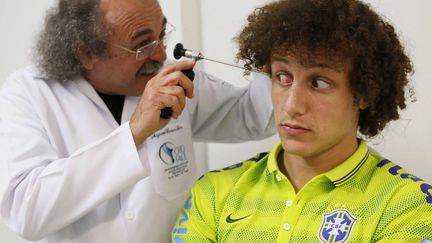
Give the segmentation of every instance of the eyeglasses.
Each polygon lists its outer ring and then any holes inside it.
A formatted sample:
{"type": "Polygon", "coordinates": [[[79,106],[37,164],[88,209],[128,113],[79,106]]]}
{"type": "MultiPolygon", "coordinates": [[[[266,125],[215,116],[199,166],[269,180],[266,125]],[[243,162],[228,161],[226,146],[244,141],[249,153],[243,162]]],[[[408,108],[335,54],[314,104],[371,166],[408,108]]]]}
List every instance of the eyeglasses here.
{"type": "Polygon", "coordinates": [[[121,45],[113,43],[110,43],[110,44],[119,48],[131,54],[134,54],[137,61],[141,61],[146,59],[153,54],[160,44],[165,44],[170,35],[171,33],[175,31],[175,26],[171,24],[168,22],[166,22],[164,31],[161,34],[159,39],[155,40],[150,43],[140,47],[136,50],[135,51],[121,45]]]}

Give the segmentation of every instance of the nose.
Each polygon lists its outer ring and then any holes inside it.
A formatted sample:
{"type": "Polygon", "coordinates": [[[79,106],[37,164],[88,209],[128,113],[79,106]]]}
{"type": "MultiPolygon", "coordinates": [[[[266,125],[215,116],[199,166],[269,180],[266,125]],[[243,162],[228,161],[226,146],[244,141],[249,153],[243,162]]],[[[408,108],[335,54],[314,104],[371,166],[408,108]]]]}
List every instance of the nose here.
{"type": "Polygon", "coordinates": [[[158,61],[162,62],[166,60],[167,56],[166,54],[166,50],[165,46],[163,42],[160,42],[157,46],[156,48],[150,56],[149,58],[152,60],[158,61]]]}
{"type": "Polygon", "coordinates": [[[297,82],[293,82],[293,85],[288,89],[286,94],[286,98],[284,102],[284,109],[287,114],[292,118],[304,115],[307,110],[307,88],[302,85],[303,84],[297,82]]]}

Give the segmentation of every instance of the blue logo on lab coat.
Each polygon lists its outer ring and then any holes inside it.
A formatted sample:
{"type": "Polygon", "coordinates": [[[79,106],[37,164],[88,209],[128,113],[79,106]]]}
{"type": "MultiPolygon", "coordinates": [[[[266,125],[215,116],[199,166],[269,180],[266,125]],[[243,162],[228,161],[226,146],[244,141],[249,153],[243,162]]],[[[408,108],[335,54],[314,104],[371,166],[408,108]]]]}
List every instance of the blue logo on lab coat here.
{"type": "Polygon", "coordinates": [[[323,215],[324,218],[320,229],[319,236],[320,241],[324,243],[341,243],[346,242],[349,238],[352,231],[354,227],[354,225],[357,220],[348,210],[344,209],[337,209],[332,212],[324,214],[323,215]]]}
{"type": "Polygon", "coordinates": [[[167,142],[163,144],[162,144],[159,150],[159,156],[162,161],[167,165],[171,165],[182,162],[187,161],[186,154],[186,150],[184,145],[176,146],[172,143],[171,142],[167,142]]]}

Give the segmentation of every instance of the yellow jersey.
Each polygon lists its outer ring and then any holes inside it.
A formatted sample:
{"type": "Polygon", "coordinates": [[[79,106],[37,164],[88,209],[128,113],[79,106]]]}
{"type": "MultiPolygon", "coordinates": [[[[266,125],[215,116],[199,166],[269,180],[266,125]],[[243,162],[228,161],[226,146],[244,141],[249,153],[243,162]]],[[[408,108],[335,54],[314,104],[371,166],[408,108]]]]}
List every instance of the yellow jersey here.
{"type": "Polygon", "coordinates": [[[432,186],[419,178],[411,174],[392,162],[369,150],[365,142],[361,142],[355,153],[337,167],[312,179],[297,194],[290,182],[278,168],[277,157],[282,148],[279,143],[270,153],[264,153],[242,163],[223,169],[207,173],[195,183],[172,232],[172,241],[177,243],[186,242],[231,242],[235,243],[266,242],[330,242],[334,243],[351,242],[429,242],[432,238],[432,186]]]}

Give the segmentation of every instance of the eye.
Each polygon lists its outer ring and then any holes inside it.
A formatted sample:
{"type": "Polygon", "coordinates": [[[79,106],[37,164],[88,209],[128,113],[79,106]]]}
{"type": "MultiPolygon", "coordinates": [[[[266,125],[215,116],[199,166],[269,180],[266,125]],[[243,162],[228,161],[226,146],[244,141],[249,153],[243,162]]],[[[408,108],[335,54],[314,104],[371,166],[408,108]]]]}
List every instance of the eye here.
{"type": "Polygon", "coordinates": [[[133,48],[133,50],[137,51],[139,49],[145,46],[150,44],[152,41],[150,40],[145,40],[143,41],[133,48]]]}
{"type": "Polygon", "coordinates": [[[287,85],[291,85],[293,81],[292,76],[284,72],[277,72],[277,73],[273,75],[273,79],[279,83],[284,86],[287,85]]]}
{"type": "Polygon", "coordinates": [[[330,87],[329,81],[328,83],[326,80],[318,78],[314,78],[311,82],[311,86],[315,89],[325,89],[329,87],[330,87]]]}
{"type": "Polygon", "coordinates": [[[159,40],[163,40],[164,42],[166,35],[166,30],[167,32],[166,26],[161,32],[159,35],[159,40]]]}

